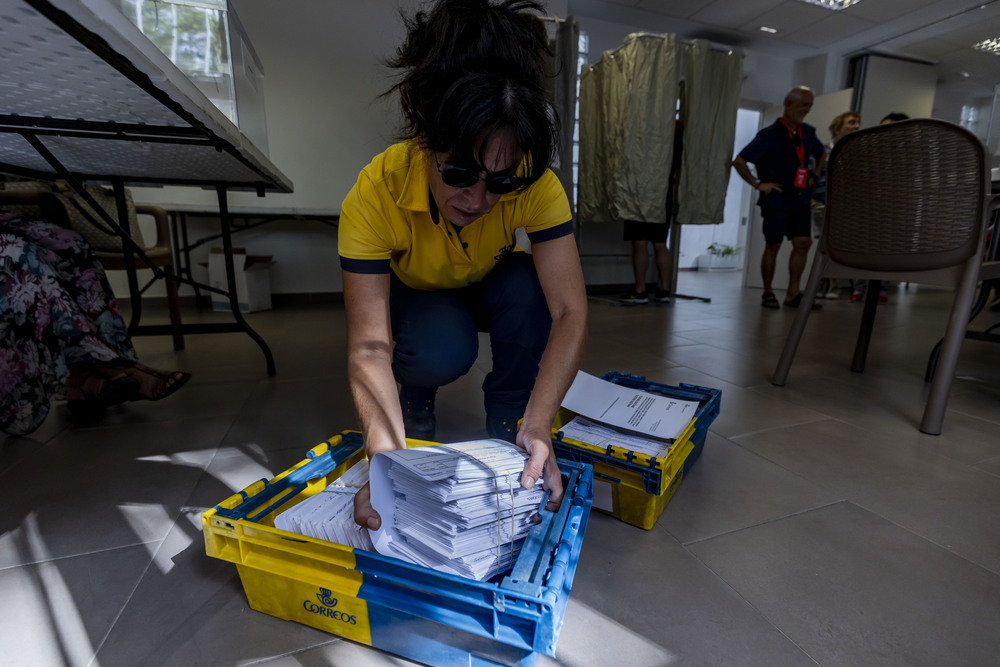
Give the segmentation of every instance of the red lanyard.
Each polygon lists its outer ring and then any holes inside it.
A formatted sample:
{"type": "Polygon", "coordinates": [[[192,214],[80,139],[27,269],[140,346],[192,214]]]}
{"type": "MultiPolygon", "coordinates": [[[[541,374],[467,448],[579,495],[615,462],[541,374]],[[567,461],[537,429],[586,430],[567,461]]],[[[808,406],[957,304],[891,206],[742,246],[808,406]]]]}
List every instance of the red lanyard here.
{"type": "Polygon", "coordinates": [[[792,127],[782,119],[781,120],[782,124],[785,125],[792,143],[801,167],[805,167],[804,154],[804,146],[801,137],[801,132],[798,127],[793,133],[792,127]],[[798,137],[799,141],[796,141],[796,137],[798,137]]]}

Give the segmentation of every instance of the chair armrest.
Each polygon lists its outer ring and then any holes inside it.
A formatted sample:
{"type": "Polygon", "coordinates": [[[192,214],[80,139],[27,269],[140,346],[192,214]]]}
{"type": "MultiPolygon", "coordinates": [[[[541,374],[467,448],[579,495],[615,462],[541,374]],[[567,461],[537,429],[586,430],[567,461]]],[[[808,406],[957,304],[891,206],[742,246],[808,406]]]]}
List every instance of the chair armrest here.
{"type": "Polygon", "coordinates": [[[54,223],[66,228],[70,228],[69,219],[64,203],[55,193],[42,191],[32,191],[0,190],[0,206],[30,206],[37,207],[42,220],[54,223]]]}
{"type": "Polygon", "coordinates": [[[171,244],[168,218],[168,214],[166,210],[159,207],[148,205],[135,205],[136,215],[149,215],[154,218],[156,229],[156,235],[155,246],[170,248],[171,244]]]}

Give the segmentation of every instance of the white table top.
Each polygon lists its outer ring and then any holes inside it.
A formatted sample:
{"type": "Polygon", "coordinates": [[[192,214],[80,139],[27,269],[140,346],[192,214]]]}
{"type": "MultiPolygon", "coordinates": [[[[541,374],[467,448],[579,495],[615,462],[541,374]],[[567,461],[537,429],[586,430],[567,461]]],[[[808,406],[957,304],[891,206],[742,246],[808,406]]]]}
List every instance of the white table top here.
{"type": "Polygon", "coordinates": [[[209,186],[223,184],[232,189],[292,192],[292,183],[227,119],[189,79],[107,0],[0,0],[0,44],[5,45],[0,51],[0,171],[52,179],[58,173],[17,130],[27,124],[50,152],[77,177],[91,180],[122,178],[130,185],[157,183],[209,186]]]}

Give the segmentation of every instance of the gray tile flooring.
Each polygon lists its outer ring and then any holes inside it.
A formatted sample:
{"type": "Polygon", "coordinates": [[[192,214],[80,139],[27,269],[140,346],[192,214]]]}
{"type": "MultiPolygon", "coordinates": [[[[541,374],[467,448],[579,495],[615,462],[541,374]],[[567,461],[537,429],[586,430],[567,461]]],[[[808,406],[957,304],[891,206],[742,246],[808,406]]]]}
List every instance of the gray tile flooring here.
{"type": "MultiPolygon", "coordinates": [[[[592,297],[588,345],[583,364],[587,372],[625,371],[670,384],[686,382],[723,389],[721,412],[710,430],[704,451],[653,530],[644,530],[592,513],[556,658],[540,658],[539,665],[769,665],[997,665],[1000,652],[1000,345],[966,340],[941,437],[923,435],[916,430],[928,388],[921,379],[928,352],[944,328],[950,294],[914,285],[892,290],[890,303],[880,307],[866,373],[848,370],[861,306],[840,299],[812,316],[787,385],[779,389],[767,382],[794,312],[761,310],[758,291],[740,288],[739,274],[683,272],[679,292],[711,297],[711,303],[683,300],[670,305],[619,307],[613,298],[592,297]]],[[[405,665],[405,660],[249,609],[233,564],[206,557],[199,514],[259,478],[272,476],[298,461],[309,447],[354,424],[343,359],[343,310],[337,306],[295,306],[249,316],[274,349],[279,375],[267,378],[261,353],[247,337],[236,334],[189,336],[186,352],[173,353],[168,338],[138,338],[139,355],[150,365],[194,371],[192,382],[168,401],[116,407],[101,424],[73,426],[61,405],[31,439],[6,439],[0,448],[0,665],[42,666],[265,665],[269,667],[405,665]]],[[[439,400],[439,439],[456,440],[485,436],[479,386],[489,365],[487,352],[466,378],[442,390],[439,400]]],[[[221,316],[190,310],[188,321],[221,316]]]]}

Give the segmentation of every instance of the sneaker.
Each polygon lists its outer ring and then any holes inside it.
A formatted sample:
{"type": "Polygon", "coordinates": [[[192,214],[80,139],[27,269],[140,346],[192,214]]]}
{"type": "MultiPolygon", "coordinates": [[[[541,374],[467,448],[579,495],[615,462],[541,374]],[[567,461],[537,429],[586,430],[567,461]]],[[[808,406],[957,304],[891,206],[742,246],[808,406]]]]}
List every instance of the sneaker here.
{"type": "Polygon", "coordinates": [[[848,301],[853,303],[863,301],[863,293],[855,291],[849,296],[848,301]]]}
{"type": "Polygon", "coordinates": [[[663,303],[671,303],[671,293],[667,290],[658,290],[653,297],[656,302],[663,303]]]}
{"type": "Polygon", "coordinates": [[[434,441],[436,426],[436,419],[434,413],[434,407],[436,388],[414,387],[403,386],[400,390],[399,398],[403,416],[405,434],[407,438],[428,441],[434,441]]]}
{"type": "Polygon", "coordinates": [[[631,292],[619,297],[619,302],[624,305],[636,305],[647,304],[649,300],[648,295],[648,291],[641,292],[631,292]]]}
{"type": "Polygon", "coordinates": [[[488,414],[486,424],[487,431],[490,437],[504,440],[514,444],[518,430],[518,422],[519,418],[502,418],[489,415],[488,414]]]}
{"type": "Polygon", "coordinates": [[[824,296],[826,299],[831,300],[835,300],[839,299],[839,295],[837,291],[832,290],[827,292],[824,296]]]}

